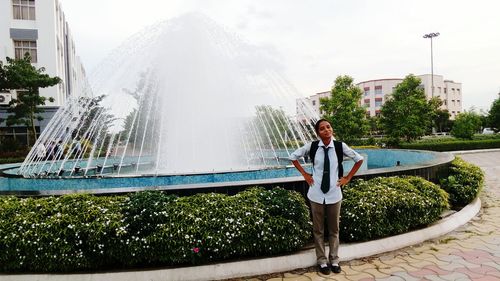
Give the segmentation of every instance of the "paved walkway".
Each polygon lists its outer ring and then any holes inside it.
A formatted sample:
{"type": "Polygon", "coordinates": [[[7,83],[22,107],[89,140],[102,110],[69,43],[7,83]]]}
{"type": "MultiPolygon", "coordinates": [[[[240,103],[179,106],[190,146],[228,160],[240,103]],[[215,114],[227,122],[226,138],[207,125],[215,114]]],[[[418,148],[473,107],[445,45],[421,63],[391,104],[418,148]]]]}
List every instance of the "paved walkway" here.
{"type": "Polygon", "coordinates": [[[480,196],[483,205],[479,215],[465,225],[438,239],[427,241],[421,244],[377,256],[341,263],[343,273],[337,274],[324,275],[317,273],[315,267],[302,269],[289,272],[236,280],[298,281],[335,280],[376,280],[380,281],[445,280],[470,280],[485,281],[500,280],[500,152],[469,153],[458,155],[465,160],[480,166],[486,173],[485,188],[480,196]]]}

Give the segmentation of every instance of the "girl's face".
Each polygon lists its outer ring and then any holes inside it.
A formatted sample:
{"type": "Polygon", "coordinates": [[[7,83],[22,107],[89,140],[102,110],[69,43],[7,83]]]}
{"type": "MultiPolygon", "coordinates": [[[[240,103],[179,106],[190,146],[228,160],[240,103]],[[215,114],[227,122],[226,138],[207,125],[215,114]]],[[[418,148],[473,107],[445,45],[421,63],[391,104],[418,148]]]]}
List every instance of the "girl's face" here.
{"type": "Polygon", "coordinates": [[[325,121],[322,121],[319,125],[318,132],[318,136],[322,139],[326,139],[331,138],[333,134],[333,130],[329,122],[325,121]]]}

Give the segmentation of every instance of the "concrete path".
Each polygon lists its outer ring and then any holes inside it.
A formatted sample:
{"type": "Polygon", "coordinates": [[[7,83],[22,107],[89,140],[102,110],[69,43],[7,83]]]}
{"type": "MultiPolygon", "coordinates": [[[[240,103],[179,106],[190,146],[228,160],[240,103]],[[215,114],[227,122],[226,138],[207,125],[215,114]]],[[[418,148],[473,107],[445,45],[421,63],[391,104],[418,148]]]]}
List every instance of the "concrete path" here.
{"type": "Polygon", "coordinates": [[[323,275],[316,272],[316,268],[312,267],[288,272],[250,278],[234,279],[235,280],[265,280],[272,281],[347,280],[409,281],[418,280],[454,280],[458,281],[467,280],[487,281],[500,280],[500,151],[495,151],[470,153],[458,154],[465,160],[480,166],[486,173],[485,188],[481,194],[482,208],[478,215],[468,223],[452,232],[435,240],[427,241],[421,244],[376,256],[341,263],[343,273],[337,274],[323,275]]]}

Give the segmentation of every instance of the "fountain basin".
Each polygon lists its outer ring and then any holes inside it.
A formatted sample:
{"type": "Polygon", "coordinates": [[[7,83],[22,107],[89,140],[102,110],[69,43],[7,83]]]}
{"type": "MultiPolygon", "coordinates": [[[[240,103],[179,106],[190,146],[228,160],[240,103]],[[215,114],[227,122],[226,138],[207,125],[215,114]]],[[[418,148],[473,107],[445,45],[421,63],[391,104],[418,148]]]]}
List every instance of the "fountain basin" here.
{"type": "MultiPolygon", "coordinates": [[[[0,181],[0,194],[33,195],[54,195],[84,192],[102,194],[132,192],[144,190],[163,190],[180,194],[191,194],[199,192],[221,192],[232,194],[249,186],[279,186],[306,192],[308,188],[297,170],[291,165],[272,168],[200,173],[167,174],[163,175],[146,174],[129,176],[108,174],[104,176],[96,175],[51,178],[23,178],[16,176],[16,170],[20,164],[0,165],[1,176],[0,181]]],[[[367,158],[356,177],[366,179],[381,176],[404,175],[418,175],[432,181],[437,181],[454,157],[448,153],[412,150],[372,149],[356,150],[367,158]]],[[[344,171],[349,171],[353,164],[351,160],[345,160],[344,165],[344,171]]],[[[310,165],[306,165],[306,169],[310,169],[310,165]]]]}

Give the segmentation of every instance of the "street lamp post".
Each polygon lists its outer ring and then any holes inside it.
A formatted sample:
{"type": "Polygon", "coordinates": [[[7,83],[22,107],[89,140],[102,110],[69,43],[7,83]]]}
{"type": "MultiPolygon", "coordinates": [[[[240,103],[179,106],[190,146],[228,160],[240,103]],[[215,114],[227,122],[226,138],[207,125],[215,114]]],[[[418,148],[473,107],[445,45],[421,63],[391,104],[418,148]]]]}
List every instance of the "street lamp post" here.
{"type": "Polygon", "coordinates": [[[434,95],[434,86],[433,82],[434,78],[433,71],[433,46],[432,41],[433,37],[436,37],[440,35],[440,33],[430,33],[424,35],[423,38],[430,38],[431,46],[431,96],[433,99],[434,95]]]}

